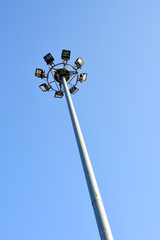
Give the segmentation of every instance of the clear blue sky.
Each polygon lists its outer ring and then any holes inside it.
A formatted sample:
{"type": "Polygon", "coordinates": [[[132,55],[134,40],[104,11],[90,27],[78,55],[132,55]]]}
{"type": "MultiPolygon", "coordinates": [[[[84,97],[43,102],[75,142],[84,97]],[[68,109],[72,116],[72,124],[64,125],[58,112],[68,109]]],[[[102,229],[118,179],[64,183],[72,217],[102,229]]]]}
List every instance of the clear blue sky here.
{"type": "Polygon", "coordinates": [[[107,214],[115,240],[160,239],[160,148],[160,16],[160,1],[152,0],[130,1],[126,0],[104,1],[87,0],[77,1],[53,1],[49,0],[43,1],[10,1],[6,0],[1,3],[1,15],[0,19],[1,31],[0,45],[1,49],[1,132],[0,145],[1,149],[0,172],[0,239],[7,240],[46,240],[61,239],[78,240],[87,239],[98,240],[99,236],[83,172],[77,147],[65,99],[54,99],[52,93],[47,94],[40,91],[38,86],[43,82],[34,76],[36,66],[48,70],[42,57],[49,52],[53,54],[55,61],[59,63],[62,49],[71,49],[71,64],[81,55],[85,62],[82,72],[88,72],[88,80],[79,86],[80,90],[73,98],[74,103],[103,200],[107,214]]]}

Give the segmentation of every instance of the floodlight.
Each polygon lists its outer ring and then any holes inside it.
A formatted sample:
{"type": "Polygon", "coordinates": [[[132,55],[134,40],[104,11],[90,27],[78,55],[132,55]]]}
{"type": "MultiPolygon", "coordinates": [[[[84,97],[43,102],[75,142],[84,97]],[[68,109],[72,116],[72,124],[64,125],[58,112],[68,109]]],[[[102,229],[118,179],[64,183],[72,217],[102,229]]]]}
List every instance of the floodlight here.
{"type": "Polygon", "coordinates": [[[39,86],[43,92],[49,91],[49,89],[50,89],[46,83],[44,83],[39,86]]]}
{"type": "Polygon", "coordinates": [[[73,86],[73,87],[69,89],[71,90],[69,90],[71,94],[75,94],[79,89],[77,87],[73,86]]]}
{"type": "Polygon", "coordinates": [[[77,69],[82,67],[84,63],[83,59],[80,57],[75,61],[75,63],[77,67],[77,69]]]}
{"type": "Polygon", "coordinates": [[[71,51],[67,50],[62,50],[61,60],[62,59],[67,60],[71,59],[70,58],[71,51]]]}
{"type": "Polygon", "coordinates": [[[43,78],[45,77],[45,71],[41,69],[36,68],[35,75],[36,77],[43,78]]]}
{"type": "Polygon", "coordinates": [[[53,56],[49,53],[43,57],[47,64],[47,65],[51,64],[50,65],[52,64],[54,60],[53,56]]]}
{"type": "Polygon", "coordinates": [[[64,94],[63,93],[62,91],[56,91],[54,97],[57,98],[62,98],[64,94]]]}
{"type": "Polygon", "coordinates": [[[80,74],[80,76],[79,80],[82,84],[82,82],[86,81],[87,77],[87,73],[84,73],[80,74]]]}

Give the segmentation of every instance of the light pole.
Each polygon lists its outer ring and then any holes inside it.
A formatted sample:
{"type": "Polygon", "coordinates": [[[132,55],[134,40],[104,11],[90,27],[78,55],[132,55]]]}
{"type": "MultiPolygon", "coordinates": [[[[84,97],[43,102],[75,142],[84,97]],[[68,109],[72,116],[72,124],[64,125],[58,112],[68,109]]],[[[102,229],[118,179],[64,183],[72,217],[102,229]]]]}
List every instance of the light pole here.
{"type": "Polygon", "coordinates": [[[44,58],[48,55],[50,60],[46,61],[51,66],[49,70],[47,75],[45,75],[45,71],[41,69],[36,69],[35,76],[46,79],[46,83],[40,85],[40,87],[43,91],[47,91],[54,90],[55,92],[55,97],[62,97],[65,92],[66,98],[74,131],[81,159],[90,196],[95,215],[98,227],[101,240],[113,240],[113,237],[105,211],[101,197],[96,180],[88,154],[83,137],[73,104],[70,93],[74,93],[78,91],[78,89],[76,86],[79,81],[82,82],[86,80],[87,74],[78,74],[78,69],[81,68],[84,62],[80,57],[75,61],[76,66],[67,63],[70,58],[70,51],[66,50],[62,50],[62,55],[63,63],[57,64],[52,63],[54,60],[51,54],[47,54],[44,58]],[[57,85],[58,91],[53,88],[52,85],[53,83],[57,85]],[[77,75],[76,81],[73,85],[71,82],[77,75]],[[49,80],[50,72],[54,80],[49,80]],[[58,68],[56,67],[62,64],[64,68],[58,68]],[[69,91],[68,86],[70,83],[72,87],[71,87],[69,91]],[[72,70],[66,68],[68,67],[72,68],[72,70]]]}

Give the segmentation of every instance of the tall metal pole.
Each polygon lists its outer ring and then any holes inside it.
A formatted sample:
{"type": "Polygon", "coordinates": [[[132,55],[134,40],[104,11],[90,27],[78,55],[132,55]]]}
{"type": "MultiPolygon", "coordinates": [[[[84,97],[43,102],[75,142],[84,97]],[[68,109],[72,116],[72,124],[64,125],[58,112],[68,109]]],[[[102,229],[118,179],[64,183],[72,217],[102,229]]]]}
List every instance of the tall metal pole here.
{"type": "Polygon", "coordinates": [[[92,167],[86,147],[80,127],[76,114],[67,84],[65,78],[66,77],[62,77],[62,81],[68,106],[74,130],[75,135],[77,142],[78,147],[81,158],[82,163],[88,187],[89,192],[95,215],[98,227],[101,240],[113,240],[113,237],[105,211],[101,197],[96,180],[92,167]]]}

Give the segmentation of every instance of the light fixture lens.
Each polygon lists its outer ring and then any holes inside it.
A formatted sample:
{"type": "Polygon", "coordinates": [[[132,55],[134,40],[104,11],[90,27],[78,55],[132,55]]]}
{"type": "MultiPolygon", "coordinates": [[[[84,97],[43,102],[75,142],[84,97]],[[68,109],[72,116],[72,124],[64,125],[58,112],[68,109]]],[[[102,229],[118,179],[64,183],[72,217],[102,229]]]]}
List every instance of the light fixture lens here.
{"type": "Polygon", "coordinates": [[[71,94],[75,94],[79,89],[78,88],[74,86],[75,87],[70,88],[70,90],[69,90],[71,94]]]}
{"type": "Polygon", "coordinates": [[[62,98],[64,94],[63,93],[62,91],[56,91],[54,97],[57,98],[62,98]]]}
{"type": "Polygon", "coordinates": [[[51,64],[50,65],[52,64],[54,60],[53,56],[49,53],[43,57],[47,64],[47,65],[51,64]]]}
{"type": "Polygon", "coordinates": [[[70,60],[70,57],[71,51],[67,50],[62,50],[62,52],[61,59],[66,60],[70,60]]]}
{"type": "Polygon", "coordinates": [[[84,73],[80,74],[80,76],[79,80],[82,84],[82,82],[86,81],[87,77],[87,73],[84,73]]]}
{"type": "Polygon", "coordinates": [[[41,69],[39,69],[37,68],[35,72],[35,76],[40,78],[44,78],[45,76],[45,71],[41,69]]]}
{"type": "Polygon", "coordinates": [[[50,90],[48,89],[50,89],[46,83],[44,83],[39,86],[42,91],[45,92],[50,90]]]}
{"type": "Polygon", "coordinates": [[[77,67],[77,69],[82,67],[84,63],[83,59],[80,57],[75,61],[75,63],[77,67]]]}

